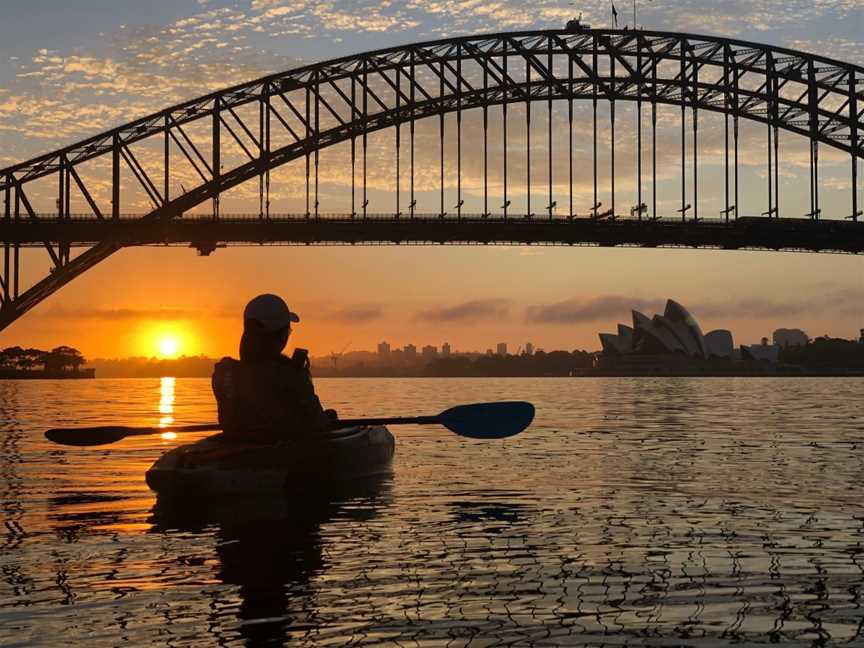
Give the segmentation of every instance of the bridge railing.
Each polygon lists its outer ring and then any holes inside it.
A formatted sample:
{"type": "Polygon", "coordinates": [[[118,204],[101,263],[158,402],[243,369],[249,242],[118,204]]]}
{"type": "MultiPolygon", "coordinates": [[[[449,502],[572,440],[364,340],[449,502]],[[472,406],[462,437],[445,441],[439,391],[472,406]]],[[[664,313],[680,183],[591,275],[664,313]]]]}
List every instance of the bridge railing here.
{"type": "MultiPolygon", "coordinates": [[[[596,217],[587,212],[570,215],[561,213],[532,215],[513,213],[506,215],[499,213],[484,214],[479,212],[464,212],[460,215],[453,213],[417,212],[413,214],[397,214],[393,212],[370,212],[365,215],[342,212],[321,212],[317,215],[300,212],[273,212],[267,215],[250,212],[222,213],[217,217],[205,212],[191,212],[175,218],[183,221],[218,222],[319,221],[325,220],[344,221],[443,221],[503,221],[516,223],[521,222],[568,222],[572,221],[623,222],[643,223],[647,225],[660,222],[693,223],[722,223],[733,227],[736,220],[785,221],[804,221],[828,223],[853,223],[852,218],[815,220],[806,215],[799,218],[789,217],[770,217],[764,214],[742,215],[735,219],[703,217],[682,219],[678,214],[656,217],[639,217],[627,214],[596,217]]],[[[76,213],[64,214],[35,212],[32,218],[0,219],[0,224],[9,224],[18,227],[37,226],[41,223],[54,223],[67,221],[101,223],[108,225],[117,222],[113,219],[101,219],[89,213],[76,213]]],[[[121,214],[117,220],[124,222],[140,221],[146,214],[135,212],[121,214]]]]}

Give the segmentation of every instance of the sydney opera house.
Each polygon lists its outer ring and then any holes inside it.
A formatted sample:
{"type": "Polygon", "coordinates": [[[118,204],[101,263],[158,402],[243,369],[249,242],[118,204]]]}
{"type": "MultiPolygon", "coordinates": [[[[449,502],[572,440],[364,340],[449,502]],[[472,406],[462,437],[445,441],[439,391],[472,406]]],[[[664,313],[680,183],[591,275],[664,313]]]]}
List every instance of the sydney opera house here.
{"type": "Polygon", "coordinates": [[[732,334],[727,330],[717,330],[703,334],[697,321],[682,305],[672,300],[668,300],[663,316],[658,314],[651,318],[635,310],[632,312],[633,323],[632,327],[619,324],[617,334],[600,334],[603,351],[603,355],[610,359],[624,356],[634,359],[639,356],[643,357],[672,356],[697,360],[707,360],[715,358],[733,359],[735,352],[732,334]]]}

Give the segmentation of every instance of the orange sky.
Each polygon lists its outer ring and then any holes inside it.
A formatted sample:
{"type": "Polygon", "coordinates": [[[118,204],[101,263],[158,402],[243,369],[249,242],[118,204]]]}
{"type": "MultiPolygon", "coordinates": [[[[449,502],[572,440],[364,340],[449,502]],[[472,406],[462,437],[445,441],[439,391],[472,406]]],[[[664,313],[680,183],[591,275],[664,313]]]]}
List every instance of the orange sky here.
{"type": "Polygon", "coordinates": [[[79,347],[89,358],[156,354],[160,335],[179,335],[180,353],[217,356],[236,353],[243,304],[257,292],[279,292],[302,317],[291,342],[323,355],[349,344],[351,349],[371,349],[384,338],[394,345],[450,342],[456,349],[484,349],[505,340],[513,350],[528,341],[545,348],[598,348],[597,333],[629,319],[629,307],[660,310],[663,298],[672,297],[687,305],[705,329],[732,328],[738,343],[751,343],[780,326],[800,326],[813,336],[825,333],[852,338],[862,320],[861,260],[853,257],[780,253],[574,248],[324,248],[282,247],[218,250],[210,257],[199,257],[190,249],[143,248],[124,250],[87,273],[0,335],[0,345],[20,344],[47,347],[66,342],[79,347]],[[844,284],[843,276],[858,279],[844,284]]]}
{"type": "MultiPolygon", "coordinates": [[[[631,306],[653,312],[670,296],[688,307],[705,329],[731,328],[737,343],[752,343],[779,327],[803,327],[810,335],[855,336],[864,324],[864,260],[852,257],[781,253],[616,249],[371,247],[367,248],[223,248],[206,258],[189,249],[144,248],[123,250],[55,294],[0,335],[0,347],[76,345],[90,358],[157,354],[160,337],[177,336],[182,354],[236,354],[243,303],[259,292],[279,292],[303,318],[291,342],[321,355],[344,348],[371,349],[382,339],[396,346],[451,343],[458,350],[483,350],[505,340],[513,351],[528,341],[545,348],[599,348],[597,334],[629,320],[631,306]]],[[[0,168],[203,92],[312,60],[452,34],[559,26],[571,11],[552,0],[539,0],[531,17],[517,0],[503,0],[494,15],[474,3],[360,2],[321,7],[284,0],[253,0],[147,4],[147,12],[131,8],[85,13],[92,0],[81,0],[82,12],[64,16],[64,32],[49,43],[30,30],[45,19],[20,5],[0,27],[0,168]]],[[[847,60],[860,60],[863,10],[841,0],[821,3],[776,2],[774,23],[766,26],[758,4],[733,0],[721,7],[707,0],[686,0],[673,6],[652,2],[640,10],[648,27],[725,34],[825,53],[847,60]]],[[[722,205],[721,117],[700,117],[701,203],[703,215],[716,218],[722,205]]],[[[757,215],[766,208],[764,129],[746,123],[742,127],[742,214],[757,215]]],[[[782,198],[785,215],[800,217],[808,206],[807,144],[783,135],[782,198]]],[[[677,108],[660,111],[660,211],[669,214],[678,206],[677,108]]],[[[392,132],[370,137],[370,211],[394,211],[392,132]]],[[[434,122],[418,124],[418,211],[437,211],[437,130],[434,122]]],[[[822,154],[823,208],[832,218],[847,216],[850,190],[848,158],[825,149],[822,154]]],[[[322,153],[321,211],[344,212],[349,206],[346,148],[322,153]]],[[[619,106],[617,200],[626,207],[635,203],[633,106],[619,106]]],[[[465,211],[480,211],[480,159],[475,114],[464,118],[465,211]]],[[[303,166],[295,163],[273,174],[273,212],[303,211],[303,166]]],[[[576,207],[583,214],[591,205],[587,112],[577,108],[576,207]]],[[[544,109],[535,112],[535,209],[541,211],[545,203],[544,109]]],[[[257,182],[224,196],[223,212],[257,212],[257,182]]],[[[555,200],[567,204],[565,148],[556,144],[555,200]]],[[[601,199],[608,203],[608,129],[602,128],[600,169],[601,199]]],[[[585,18],[594,24],[608,22],[608,3],[585,0],[585,18]]],[[[44,252],[25,253],[29,282],[44,273],[44,252]]],[[[515,148],[524,140],[524,118],[515,106],[510,137],[515,148]]],[[[524,159],[518,147],[510,157],[512,178],[524,178],[524,159]]],[[[36,209],[51,210],[53,185],[42,195],[33,192],[36,209]]],[[[500,205],[500,172],[494,164],[489,188],[500,205]]],[[[524,211],[525,195],[512,187],[513,212],[524,211]]],[[[134,211],[146,203],[129,191],[125,207],[134,211]]],[[[559,143],[565,125],[557,107],[554,140],[559,143]]],[[[454,153],[453,120],[448,117],[448,153],[454,153]]],[[[501,123],[493,112],[490,135],[496,141],[501,123]]],[[[447,189],[447,208],[456,203],[455,190],[447,189]]],[[[407,175],[402,184],[403,210],[407,203],[407,175]]]]}

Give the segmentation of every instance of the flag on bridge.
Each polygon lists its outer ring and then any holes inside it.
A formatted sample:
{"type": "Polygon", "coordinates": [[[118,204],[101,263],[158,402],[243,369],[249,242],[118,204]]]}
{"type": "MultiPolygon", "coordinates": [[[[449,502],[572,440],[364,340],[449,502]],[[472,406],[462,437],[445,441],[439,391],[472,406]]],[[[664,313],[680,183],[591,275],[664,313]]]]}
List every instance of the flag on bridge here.
{"type": "Polygon", "coordinates": [[[611,2],[611,7],[613,16],[614,26],[617,30],[618,24],[618,12],[614,4],[614,2],[611,2]]]}

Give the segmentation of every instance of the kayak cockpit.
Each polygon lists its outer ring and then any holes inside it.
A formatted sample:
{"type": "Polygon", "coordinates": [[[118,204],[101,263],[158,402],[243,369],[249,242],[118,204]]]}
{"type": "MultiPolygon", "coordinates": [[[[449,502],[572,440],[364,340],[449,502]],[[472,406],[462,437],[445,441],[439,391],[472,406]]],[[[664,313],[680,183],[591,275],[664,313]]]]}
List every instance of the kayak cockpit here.
{"type": "Polygon", "coordinates": [[[395,447],[394,437],[385,426],[363,426],[334,430],[315,443],[250,444],[230,441],[220,434],[172,449],[159,458],[145,474],[148,487],[160,494],[238,494],[302,489],[306,486],[368,477],[390,471],[395,447]]]}

